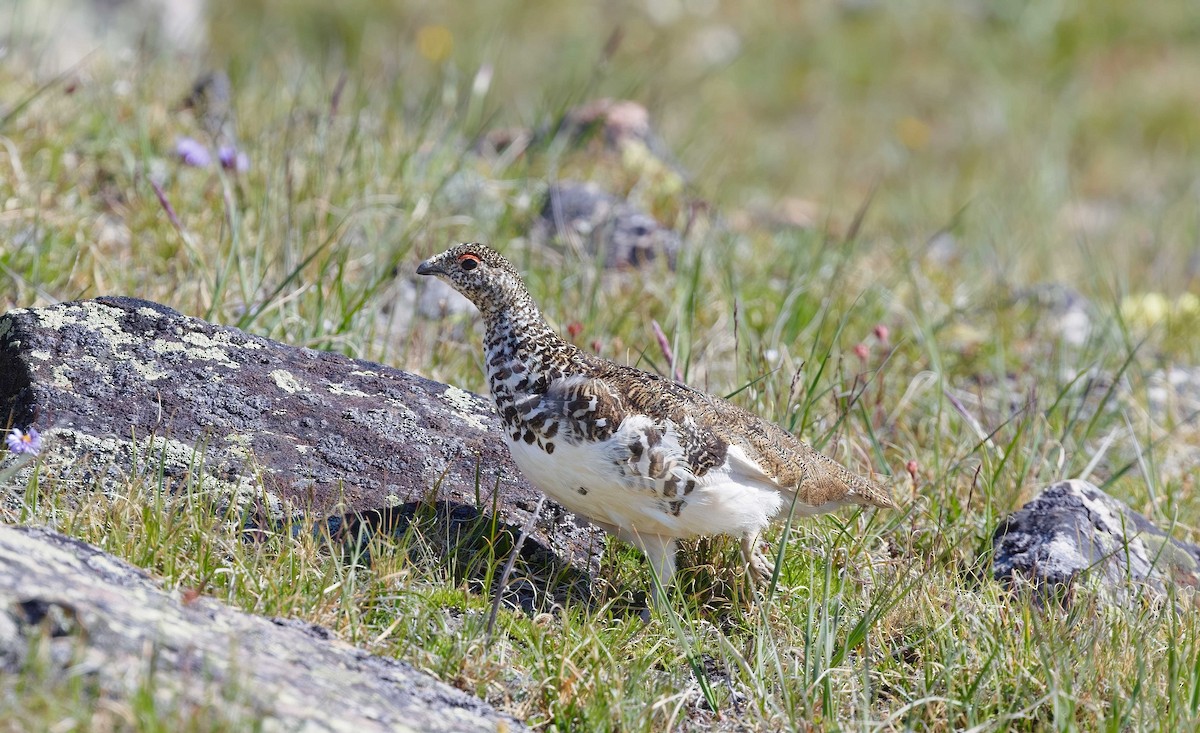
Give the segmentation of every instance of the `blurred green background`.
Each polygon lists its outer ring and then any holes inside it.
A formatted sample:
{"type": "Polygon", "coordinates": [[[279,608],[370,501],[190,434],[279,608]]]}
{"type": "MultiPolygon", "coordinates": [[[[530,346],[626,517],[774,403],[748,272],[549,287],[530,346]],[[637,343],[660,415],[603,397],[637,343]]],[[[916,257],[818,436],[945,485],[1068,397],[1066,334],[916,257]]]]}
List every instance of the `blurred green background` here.
{"type": "Polygon", "coordinates": [[[366,94],[393,94],[412,104],[448,84],[465,88],[485,64],[494,70],[490,92],[472,112],[479,124],[532,125],[565,106],[597,96],[629,97],[645,103],[703,195],[728,204],[793,196],[817,202],[837,220],[847,220],[874,186],[879,190],[872,223],[902,244],[945,227],[964,227],[971,247],[1017,276],[1088,278],[1100,266],[1108,277],[1129,277],[1178,291],[1194,276],[1173,257],[1197,242],[1197,152],[1200,139],[1200,15],[1191,3],[1051,2],[719,2],[715,0],[653,0],[646,2],[401,3],[217,2],[212,9],[214,54],[235,69],[269,67],[294,42],[318,69],[347,68],[366,94]]]}
{"type": "MultiPolygon", "coordinates": [[[[344,109],[382,109],[381,133],[420,125],[436,111],[456,116],[455,129],[468,135],[485,127],[541,124],[573,104],[600,96],[628,97],[643,102],[702,196],[728,206],[798,197],[843,227],[872,190],[871,233],[910,247],[947,228],[962,237],[967,255],[1018,280],[1063,278],[1177,292],[1194,286],[1194,270],[1181,265],[1197,242],[1197,143],[1200,138],[1200,15],[1190,3],[1054,2],[720,2],[716,0],[649,0],[645,2],[347,2],[214,0],[204,11],[208,42],[176,54],[180,69],[229,68],[244,108],[251,93],[269,93],[316,105],[344,73],[348,81],[344,109]],[[486,95],[469,94],[482,68],[491,71],[486,95]]],[[[29,17],[50,17],[55,4],[17,0],[6,13],[14,30],[36,26],[29,17]]],[[[283,133],[288,122],[278,106],[243,115],[245,131],[283,133]]],[[[8,73],[29,84],[13,61],[23,50],[44,61],[44,47],[8,43],[8,73]]],[[[12,105],[21,93],[10,87],[5,101],[12,105]]],[[[104,63],[97,53],[82,68],[104,63]]],[[[50,46],[57,30],[43,34],[50,46]]]]}

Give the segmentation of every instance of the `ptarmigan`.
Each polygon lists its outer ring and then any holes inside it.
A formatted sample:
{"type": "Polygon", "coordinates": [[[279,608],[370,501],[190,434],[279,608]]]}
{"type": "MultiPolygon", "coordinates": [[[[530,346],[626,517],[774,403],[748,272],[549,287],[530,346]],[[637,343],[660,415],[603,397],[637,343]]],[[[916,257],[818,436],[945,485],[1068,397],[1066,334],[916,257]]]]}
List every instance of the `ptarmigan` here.
{"type": "Polygon", "coordinates": [[[673,580],[677,539],[722,534],[739,537],[746,563],[761,581],[771,576],[774,568],[758,547],[759,534],[779,513],[819,514],[854,504],[894,509],[889,493],[868,479],[857,476],[777,426],[727,401],[656,375],[589,354],[559,337],[546,323],[514,267],[493,249],[475,243],[459,245],[420,264],[417,273],[440,277],[472,301],[484,315],[487,378],[503,424],[513,458],[530,482],[569,510],[643,550],[663,588],[673,580]]]}

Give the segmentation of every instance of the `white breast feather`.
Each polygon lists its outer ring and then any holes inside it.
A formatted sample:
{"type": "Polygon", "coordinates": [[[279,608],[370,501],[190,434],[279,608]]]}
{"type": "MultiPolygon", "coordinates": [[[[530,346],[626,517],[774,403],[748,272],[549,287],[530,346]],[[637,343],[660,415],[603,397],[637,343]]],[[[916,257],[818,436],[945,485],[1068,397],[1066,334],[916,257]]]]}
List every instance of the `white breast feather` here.
{"type": "Polygon", "coordinates": [[[604,441],[573,444],[563,440],[556,441],[554,454],[546,454],[540,447],[513,440],[508,444],[514,459],[531,483],[579,516],[635,534],[648,534],[682,538],[716,534],[739,536],[763,529],[785,504],[785,496],[741,449],[731,445],[726,463],[696,478],[687,470],[677,433],[668,425],[660,447],[680,463],[671,472],[683,482],[695,478],[696,486],[689,494],[675,497],[685,502],[677,516],[663,509],[662,483],[645,476],[623,475],[616,464],[629,456],[627,447],[632,438],[653,423],[648,416],[628,416],[614,435],[604,441]]]}

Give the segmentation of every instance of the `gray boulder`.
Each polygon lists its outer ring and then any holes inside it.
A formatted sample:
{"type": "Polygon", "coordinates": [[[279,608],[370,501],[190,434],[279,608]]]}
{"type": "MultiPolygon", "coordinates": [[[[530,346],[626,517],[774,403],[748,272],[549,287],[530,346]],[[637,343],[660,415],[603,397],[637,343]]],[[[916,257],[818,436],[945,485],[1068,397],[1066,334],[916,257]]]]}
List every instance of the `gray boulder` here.
{"type": "Polygon", "coordinates": [[[542,209],[531,231],[533,241],[543,243],[555,242],[576,250],[580,255],[591,258],[601,256],[606,268],[627,268],[647,265],[658,259],[665,259],[673,269],[681,247],[681,240],[678,234],[632,204],[605,191],[593,183],[562,182],[551,186],[542,209]]]}
{"type": "Polygon", "coordinates": [[[994,533],[993,577],[1014,586],[1030,584],[1043,596],[1067,597],[1075,582],[1087,578],[1105,599],[1120,605],[1130,605],[1147,590],[1154,596],[1164,596],[1170,587],[1193,590],[1200,581],[1200,547],[1174,539],[1144,516],[1084,480],[1067,480],[1052,485],[1001,523],[994,533]]]}
{"type": "Polygon", "coordinates": [[[372,655],[330,638],[329,631],[313,625],[246,614],[206,597],[182,598],[179,592],[167,592],[140,570],[88,544],[45,529],[0,525],[0,674],[19,674],[36,664],[39,673],[67,686],[74,677],[86,681],[80,688],[100,699],[127,701],[149,689],[159,710],[193,710],[193,714],[214,715],[233,728],[253,729],[256,721],[264,731],[469,731],[526,730],[520,722],[402,662],[372,655]]]}
{"type": "MultiPolygon", "coordinates": [[[[303,517],[341,536],[354,537],[363,529],[401,531],[410,517],[431,506],[453,531],[438,536],[467,537],[494,511],[510,543],[541,499],[511,461],[491,402],[473,393],[384,366],[331,353],[292,347],[182,315],[161,305],[129,298],[102,298],[28,310],[14,310],[0,318],[0,425],[38,428],[44,437],[43,474],[84,487],[119,487],[133,475],[164,476],[169,485],[189,484],[212,495],[218,508],[234,509],[248,529],[303,517]]],[[[585,586],[598,565],[604,535],[548,501],[523,548],[523,557],[547,572],[521,573],[522,577],[547,577],[544,586],[519,599],[522,605],[542,604],[544,592],[585,586]]],[[[470,561],[471,546],[456,546],[451,549],[470,561]]]]}

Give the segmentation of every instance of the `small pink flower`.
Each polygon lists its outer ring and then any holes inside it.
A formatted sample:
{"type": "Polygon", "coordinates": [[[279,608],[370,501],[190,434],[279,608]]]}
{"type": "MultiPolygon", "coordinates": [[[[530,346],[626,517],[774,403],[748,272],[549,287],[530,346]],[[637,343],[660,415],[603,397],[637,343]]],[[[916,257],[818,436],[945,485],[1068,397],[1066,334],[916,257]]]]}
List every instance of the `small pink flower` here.
{"type": "Polygon", "coordinates": [[[176,140],[175,153],[185,165],[196,167],[208,167],[212,162],[211,154],[207,147],[193,138],[187,137],[181,137],[176,140]]]}
{"type": "Polygon", "coordinates": [[[855,354],[860,360],[865,361],[868,359],[870,352],[869,347],[864,343],[860,343],[855,346],[853,350],[855,354]]]}
{"type": "Polygon", "coordinates": [[[16,428],[11,429],[6,437],[6,445],[11,452],[19,454],[38,455],[41,449],[42,444],[40,435],[36,429],[30,427],[26,432],[16,428]]]}
{"type": "Polygon", "coordinates": [[[909,460],[906,465],[906,470],[910,475],[915,482],[919,471],[919,463],[915,460],[909,460]]]}
{"type": "Polygon", "coordinates": [[[577,321],[572,321],[567,328],[568,334],[571,340],[573,340],[581,334],[583,330],[583,324],[577,321]]]}
{"type": "Polygon", "coordinates": [[[873,332],[875,336],[881,343],[886,345],[888,342],[890,333],[888,327],[883,324],[879,324],[874,327],[873,332]]]}

